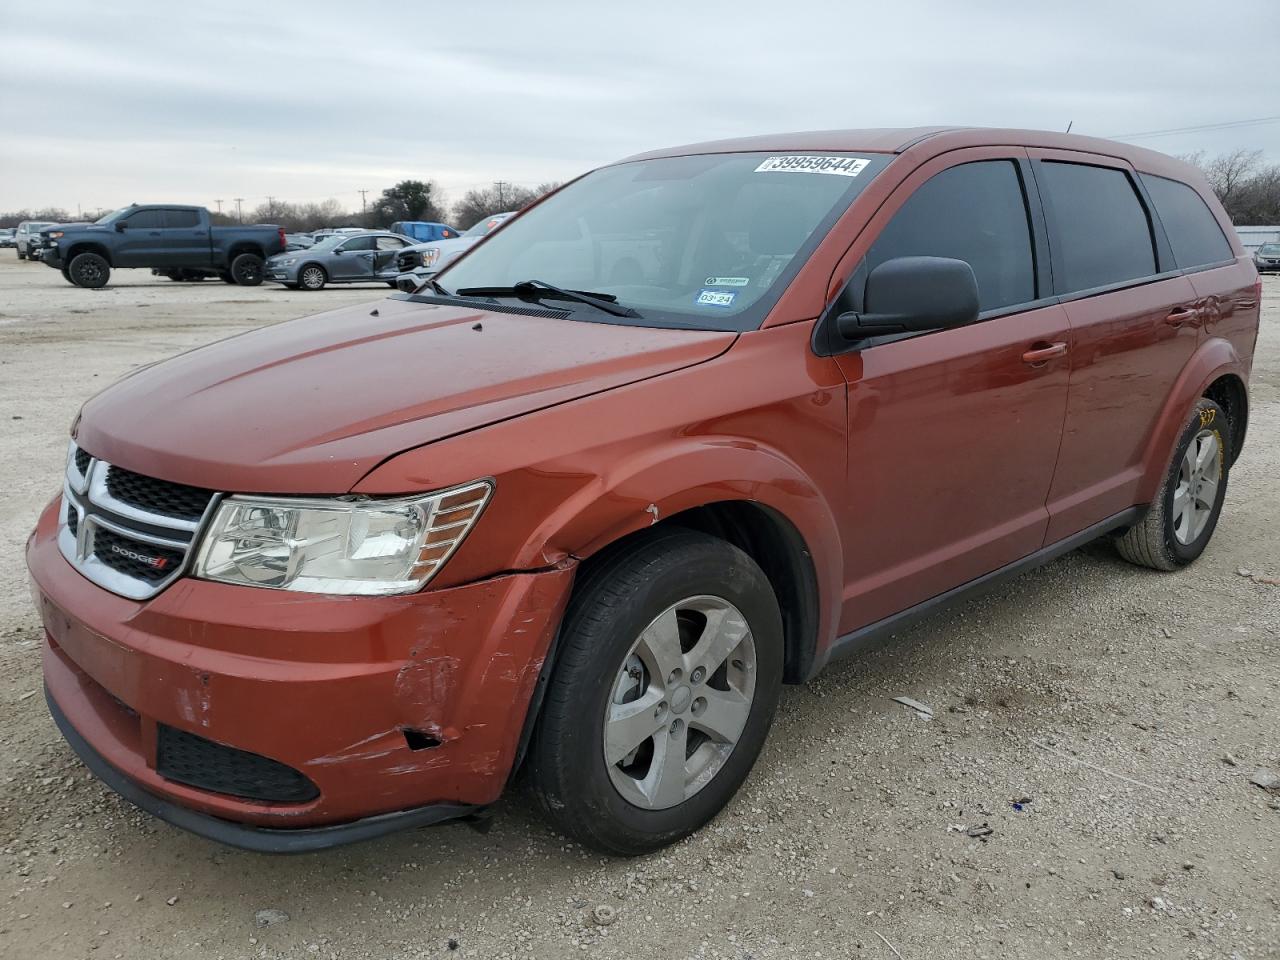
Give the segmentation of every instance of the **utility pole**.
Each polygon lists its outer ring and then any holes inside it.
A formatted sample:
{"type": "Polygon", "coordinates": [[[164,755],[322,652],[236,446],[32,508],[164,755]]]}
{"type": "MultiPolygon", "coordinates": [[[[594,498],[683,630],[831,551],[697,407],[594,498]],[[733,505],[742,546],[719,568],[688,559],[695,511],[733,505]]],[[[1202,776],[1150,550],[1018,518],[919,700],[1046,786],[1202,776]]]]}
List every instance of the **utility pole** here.
{"type": "Polygon", "coordinates": [[[217,206],[217,213],[220,214],[222,213],[222,209],[223,199],[216,199],[215,202],[217,206]]]}
{"type": "Polygon", "coordinates": [[[367,212],[366,195],[368,191],[367,189],[361,189],[357,191],[361,194],[362,202],[362,222],[365,222],[367,212]]]}
{"type": "Polygon", "coordinates": [[[244,198],[236,197],[238,198],[233,198],[236,204],[237,208],[237,217],[239,222],[243,224],[243,219],[241,205],[244,198]]]}
{"type": "Polygon", "coordinates": [[[268,202],[268,219],[275,219],[274,204],[274,196],[267,196],[266,198],[268,202]]]}
{"type": "Polygon", "coordinates": [[[497,192],[498,205],[501,210],[505,210],[504,189],[508,182],[499,180],[494,182],[497,192]]]}

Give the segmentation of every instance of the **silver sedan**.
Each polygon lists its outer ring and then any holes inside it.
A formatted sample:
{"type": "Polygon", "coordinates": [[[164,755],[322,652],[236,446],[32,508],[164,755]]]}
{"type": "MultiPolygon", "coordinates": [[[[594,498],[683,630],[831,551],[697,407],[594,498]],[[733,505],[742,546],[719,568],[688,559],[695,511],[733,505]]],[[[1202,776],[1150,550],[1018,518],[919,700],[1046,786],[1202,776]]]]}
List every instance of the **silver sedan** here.
{"type": "Polygon", "coordinates": [[[394,280],[380,277],[394,262],[396,255],[414,241],[398,235],[379,230],[355,234],[335,234],[306,249],[287,251],[272,257],[265,262],[265,279],[284,284],[287,288],[317,291],[329,284],[382,282],[394,287],[394,280]]]}

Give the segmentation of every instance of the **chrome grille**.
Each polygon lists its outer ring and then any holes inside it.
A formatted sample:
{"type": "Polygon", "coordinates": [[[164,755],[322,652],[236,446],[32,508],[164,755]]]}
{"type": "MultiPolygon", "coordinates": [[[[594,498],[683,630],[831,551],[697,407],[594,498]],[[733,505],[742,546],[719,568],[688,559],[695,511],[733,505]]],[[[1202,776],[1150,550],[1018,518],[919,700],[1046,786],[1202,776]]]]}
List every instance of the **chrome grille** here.
{"type": "Polygon", "coordinates": [[[136,474],[93,457],[72,443],[68,453],[58,545],[65,558],[85,577],[111,591],[132,599],[147,599],[164,589],[186,571],[197,535],[220,498],[218,493],[136,474]]]}

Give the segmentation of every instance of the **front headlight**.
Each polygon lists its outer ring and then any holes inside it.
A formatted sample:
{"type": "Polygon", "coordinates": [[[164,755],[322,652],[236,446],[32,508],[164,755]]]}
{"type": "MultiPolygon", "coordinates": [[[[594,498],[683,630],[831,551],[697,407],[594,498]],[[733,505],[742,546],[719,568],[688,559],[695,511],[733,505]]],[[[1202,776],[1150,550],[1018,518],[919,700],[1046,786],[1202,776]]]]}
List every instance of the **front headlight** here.
{"type": "Polygon", "coordinates": [[[432,266],[438,260],[440,253],[439,248],[429,248],[421,251],[421,261],[424,266],[432,266]]]}
{"type": "Polygon", "coordinates": [[[54,240],[62,238],[64,235],[64,231],[54,231],[44,235],[49,239],[54,240]]]}
{"type": "Polygon", "coordinates": [[[376,595],[410,593],[421,589],[443,566],[472,528],[492,493],[492,483],[486,480],[424,496],[379,500],[338,500],[233,496],[223,500],[201,542],[194,575],[214,581],[312,593],[376,595]]]}
{"type": "Polygon", "coordinates": [[[297,262],[297,257],[289,257],[274,262],[276,266],[285,267],[290,266],[297,262]]]}

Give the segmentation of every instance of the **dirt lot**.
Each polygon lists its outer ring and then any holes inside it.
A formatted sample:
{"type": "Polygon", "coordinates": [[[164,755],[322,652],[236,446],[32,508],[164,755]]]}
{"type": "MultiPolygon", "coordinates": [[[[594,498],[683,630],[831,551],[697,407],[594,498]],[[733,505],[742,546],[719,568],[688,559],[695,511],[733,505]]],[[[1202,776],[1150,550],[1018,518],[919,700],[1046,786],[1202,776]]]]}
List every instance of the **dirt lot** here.
{"type": "Polygon", "coordinates": [[[251,327],[385,295],[385,288],[331,289],[318,294],[158,281],[140,272],[120,273],[103,292],[71,288],[54,272],[2,252],[0,266],[0,956],[18,958],[343,958],[518,957],[809,958],[1280,957],[1280,797],[1249,784],[1256,767],[1280,772],[1280,587],[1260,581],[1280,577],[1280,278],[1267,278],[1248,447],[1234,472],[1218,534],[1199,564],[1179,576],[1128,567],[1102,542],[1065,557],[994,594],[922,623],[881,654],[835,667],[809,686],[786,690],[776,730],[744,792],[710,828],[663,854],[633,861],[602,860],[549,833],[519,793],[503,802],[487,836],[458,825],[396,835],[366,845],[298,858],[271,858],[234,851],[180,832],[133,809],[90,778],[54,729],[39,692],[39,628],[27,596],[21,547],[39,509],[58,487],[68,425],[82,399],[135,366],[251,327]],[[933,705],[931,722],[889,699],[900,694],[933,705]]]}

